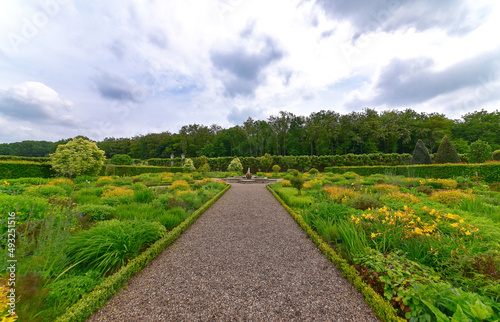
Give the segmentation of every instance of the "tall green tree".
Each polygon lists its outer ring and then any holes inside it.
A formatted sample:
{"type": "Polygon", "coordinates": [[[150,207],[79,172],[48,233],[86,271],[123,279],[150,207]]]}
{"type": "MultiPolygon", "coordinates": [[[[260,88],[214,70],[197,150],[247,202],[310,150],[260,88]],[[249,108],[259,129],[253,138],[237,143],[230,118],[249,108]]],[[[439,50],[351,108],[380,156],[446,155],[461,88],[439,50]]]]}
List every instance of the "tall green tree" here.
{"type": "Polygon", "coordinates": [[[56,152],[50,155],[52,168],[57,172],[70,178],[73,176],[85,174],[92,175],[98,174],[104,164],[105,156],[104,151],[100,150],[94,142],[80,138],[75,138],[66,144],[58,146],[56,152]]]}

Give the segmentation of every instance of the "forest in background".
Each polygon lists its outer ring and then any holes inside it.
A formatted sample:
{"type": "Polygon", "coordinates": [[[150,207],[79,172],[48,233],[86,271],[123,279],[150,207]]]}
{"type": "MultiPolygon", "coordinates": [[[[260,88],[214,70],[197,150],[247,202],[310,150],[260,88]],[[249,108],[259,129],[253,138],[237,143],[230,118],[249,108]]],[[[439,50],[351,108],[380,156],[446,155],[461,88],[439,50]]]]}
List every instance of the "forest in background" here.
{"type": "MultiPolygon", "coordinates": [[[[419,113],[411,109],[378,112],[372,109],[366,108],[362,111],[342,115],[332,110],[324,110],[312,113],[306,117],[283,111],[264,120],[255,120],[250,117],[241,125],[225,129],[215,123],[209,126],[195,124],[185,125],[176,133],[165,132],[140,135],[130,138],[120,138],[108,137],[96,144],[104,151],[108,159],[117,154],[126,154],[136,159],[170,158],[171,154],[178,158],[182,153],[187,157],[205,156],[210,157],[239,156],[261,156],[267,153],[274,155],[327,155],[377,153],[412,153],[418,139],[422,139],[431,153],[435,153],[442,138],[448,134],[458,153],[467,153],[470,143],[480,140],[488,142],[494,151],[500,148],[500,113],[481,110],[465,114],[458,120],[452,120],[439,113],[419,113]]],[[[0,144],[0,155],[9,155],[31,157],[45,157],[54,152],[59,144],[66,144],[71,138],[55,142],[43,141],[28,141],[0,144]]]]}

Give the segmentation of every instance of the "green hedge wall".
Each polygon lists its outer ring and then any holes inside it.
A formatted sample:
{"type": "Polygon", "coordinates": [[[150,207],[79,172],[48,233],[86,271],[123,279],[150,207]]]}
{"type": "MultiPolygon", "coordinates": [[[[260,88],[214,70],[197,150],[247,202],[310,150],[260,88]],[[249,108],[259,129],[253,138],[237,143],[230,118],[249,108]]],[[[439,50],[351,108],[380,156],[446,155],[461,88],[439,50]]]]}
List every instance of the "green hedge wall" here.
{"type": "Polygon", "coordinates": [[[18,156],[4,155],[0,155],[0,161],[28,161],[40,163],[50,162],[50,158],[48,157],[24,157],[18,156]]]}
{"type": "MultiPolygon", "coordinates": [[[[0,161],[0,179],[12,179],[24,177],[35,177],[48,178],[57,176],[57,173],[54,171],[49,163],[39,163],[24,161],[0,161]]],[[[141,166],[132,166],[119,165],[115,166],[105,166],[100,170],[100,175],[134,176],[144,173],[148,173],[171,172],[175,173],[179,172],[183,172],[183,169],[179,167],[163,167],[141,166]]]]}
{"type": "Polygon", "coordinates": [[[56,176],[56,172],[52,170],[50,163],[41,163],[26,161],[0,161],[0,179],[12,179],[24,177],[36,177],[47,178],[51,177],[56,176]]]}
{"type": "Polygon", "coordinates": [[[479,178],[489,183],[500,182],[500,163],[486,163],[484,164],[442,164],[424,165],[402,166],[393,166],[351,167],[329,167],[325,168],[325,172],[340,173],[351,171],[363,176],[368,176],[374,174],[384,174],[401,175],[409,177],[436,178],[452,178],[460,176],[469,177],[475,177],[476,173],[479,178]]]}
{"type": "Polygon", "coordinates": [[[145,173],[153,173],[170,172],[175,173],[179,172],[183,172],[183,168],[179,167],[174,167],[152,166],[135,166],[123,165],[109,166],[109,165],[102,168],[100,175],[107,175],[128,176],[132,176],[139,175],[145,173]]]}

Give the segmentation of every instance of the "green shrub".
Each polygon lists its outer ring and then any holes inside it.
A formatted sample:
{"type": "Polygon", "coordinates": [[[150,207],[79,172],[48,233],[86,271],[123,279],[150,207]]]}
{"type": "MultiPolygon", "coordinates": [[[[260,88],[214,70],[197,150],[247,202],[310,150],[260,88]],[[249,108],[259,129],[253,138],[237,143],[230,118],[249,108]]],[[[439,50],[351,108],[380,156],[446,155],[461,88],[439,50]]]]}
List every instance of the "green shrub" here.
{"type": "Polygon", "coordinates": [[[472,143],[471,144],[469,150],[469,162],[474,163],[482,163],[488,160],[492,160],[492,150],[490,145],[486,142],[481,140],[478,140],[472,143]]]}
{"type": "Polygon", "coordinates": [[[423,185],[415,188],[416,192],[421,193],[423,193],[427,195],[431,195],[433,193],[434,189],[431,185],[423,185]]]}
{"type": "Polygon", "coordinates": [[[181,208],[175,208],[168,211],[164,214],[158,218],[158,222],[159,222],[168,230],[170,230],[178,225],[185,220],[186,216],[187,216],[185,210],[181,208]]]}
{"type": "Polygon", "coordinates": [[[115,208],[107,205],[93,204],[86,204],[77,206],[76,211],[82,216],[90,216],[88,220],[91,221],[97,220],[102,221],[111,219],[115,214],[115,208]]]}
{"type": "Polygon", "coordinates": [[[229,165],[227,169],[228,171],[233,172],[241,173],[243,171],[243,167],[239,158],[234,158],[229,165]]]}
{"type": "Polygon", "coordinates": [[[444,136],[440,144],[434,160],[435,163],[457,163],[461,162],[460,157],[459,157],[457,152],[450,140],[449,140],[448,136],[444,136]]]}
{"type": "Polygon", "coordinates": [[[301,189],[303,188],[304,184],[304,180],[303,178],[298,176],[298,173],[296,176],[294,173],[294,175],[290,180],[291,185],[298,190],[298,194],[300,197],[301,193],[301,189]]]}
{"type": "Polygon", "coordinates": [[[498,161],[500,161],[500,150],[495,150],[493,153],[493,160],[498,161]]]}
{"type": "Polygon", "coordinates": [[[126,221],[111,220],[107,221],[99,222],[89,230],[82,231],[72,236],[68,243],[66,251],[69,265],[76,265],[76,267],[87,270],[94,270],[101,274],[105,274],[113,272],[135,257],[145,247],[151,244],[159,238],[165,233],[165,227],[156,222],[136,221],[126,221]]]}
{"type": "Polygon", "coordinates": [[[117,154],[113,156],[110,161],[110,164],[119,165],[133,165],[133,160],[129,155],[123,154],[117,154]]]}
{"type": "Polygon", "coordinates": [[[153,190],[141,183],[136,183],[131,187],[134,191],[134,201],[138,203],[150,203],[152,202],[154,198],[154,194],[153,190]]]}
{"type": "Polygon", "coordinates": [[[56,196],[67,196],[69,195],[68,190],[64,188],[59,186],[47,185],[43,185],[39,186],[35,186],[31,188],[30,187],[29,194],[32,195],[49,197],[56,196]]]}
{"type": "Polygon", "coordinates": [[[411,164],[430,164],[432,163],[430,154],[423,141],[419,139],[416,144],[415,148],[412,155],[411,164]]]}
{"type": "MultiPolygon", "coordinates": [[[[278,174],[281,169],[282,168],[278,165],[274,165],[273,164],[272,169],[275,174],[278,174]]],[[[498,151],[500,152],[500,150],[498,151]]],[[[500,153],[498,154],[500,155],[500,153]]]]}
{"type": "Polygon", "coordinates": [[[194,172],[196,169],[192,160],[193,159],[187,158],[185,161],[183,168],[185,172],[194,172]]]}
{"type": "Polygon", "coordinates": [[[356,209],[365,210],[370,208],[371,209],[378,208],[382,206],[381,202],[375,198],[372,197],[364,194],[355,198],[350,202],[352,207],[356,209]]]}

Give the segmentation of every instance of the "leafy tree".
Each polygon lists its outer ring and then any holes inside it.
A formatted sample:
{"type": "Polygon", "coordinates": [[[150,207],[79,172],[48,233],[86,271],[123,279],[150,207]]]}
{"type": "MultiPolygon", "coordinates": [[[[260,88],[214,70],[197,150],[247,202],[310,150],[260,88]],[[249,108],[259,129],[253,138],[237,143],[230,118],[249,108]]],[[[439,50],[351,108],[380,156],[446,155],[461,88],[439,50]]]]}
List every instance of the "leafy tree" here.
{"type": "Polygon", "coordinates": [[[239,158],[236,158],[232,160],[228,167],[228,171],[233,172],[241,173],[243,171],[243,167],[239,158]]]}
{"type": "Polygon", "coordinates": [[[456,150],[448,137],[448,136],[445,135],[442,140],[437,151],[435,159],[435,163],[457,163],[461,162],[460,158],[456,150]]]}
{"type": "Polygon", "coordinates": [[[423,141],[419,139],[416,144],[415,148],[412,155],[411,164],[430,164],[432,163],[430,154],[423,141]]]}
{"type": "Polygon", "coordinates": [[[272,168],[273,172],[277,174],[278,174],[281,169],[282,168],[278,165],[273,165],[272,168]]]}
{"type": "Polygon", "coordinates": [[[194,165],[193,160],[189,158],[188,157],[185,161],[183,168],[185,172],[192,172],[196,170],[195,166],[194,165]]]}
{"type": "Polygon", "coordinates": [[[208,163],[204,163],[203,165],[198,168],[199,171],[203,173],[203,175],[205,175],[210,171],[210,167],[208,163]]]}
{"type": "Polygon", "coordinates": [[[133,160],[129,155],[123,154],[116,154],[111,158],[110,163],[116,165],[131,165],[133,164],[133,160]]]}
{"type": "Polygon", "coordinates": [[[105,156],[104,151],[100,150],[94,142],[80,138],[76,138],[63,145],[59,145],[56,150],[56,152],[50,155],[51,160],[51,164],[54,170],[70,178],[74,175],[79,175],[83,174],[92,175],[97,175],[104,164],[105,156]]]}
{"type": "Polygon", "coordinates": [[[474,163],[482,163],[488,160],[492,160],[492,150],[490,145],[486,142],[481,140],[476,140],[478,141],[474,142],[470,145],[469,156],[469,162],[474,163]]]}
{"type": "Polygon", "coordinates": [[[301,189],[303,188],[304,182],[303,178],[299,176],[299,172],[297,171],[293,173],[295,174],[294,175],[290,180],[291,185],[298,190],[298,194],[300,197],[301,193],[301,189]]]}
{"type": "Polygon", "coordinates": [[[274,159],[270,154],[266,153],[265,155],[259,158],[260,163],[261,167],[267,171],[272,165],[274,161],[274,159]]]}

